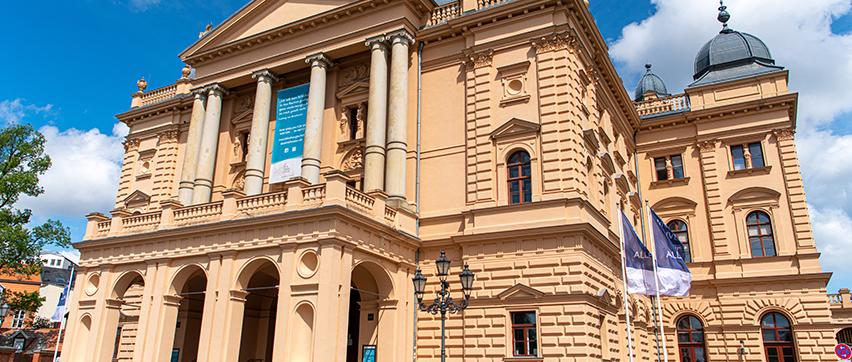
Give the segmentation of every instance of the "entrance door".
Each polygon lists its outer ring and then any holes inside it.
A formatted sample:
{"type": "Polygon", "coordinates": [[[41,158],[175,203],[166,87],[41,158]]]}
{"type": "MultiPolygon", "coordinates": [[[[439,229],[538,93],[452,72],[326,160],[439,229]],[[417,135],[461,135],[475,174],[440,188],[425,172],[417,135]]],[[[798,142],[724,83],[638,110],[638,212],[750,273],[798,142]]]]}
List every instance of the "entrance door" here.
{"type": "Polygon", "coordinates": [[[359,333],[360,329],[360,305],[361,299],[359,291],[353,286],[350,293],[350,300],[348,318],[347,347],[346,362],[358,362],[359,352],[359,343],[360,337],[359,333]]]}

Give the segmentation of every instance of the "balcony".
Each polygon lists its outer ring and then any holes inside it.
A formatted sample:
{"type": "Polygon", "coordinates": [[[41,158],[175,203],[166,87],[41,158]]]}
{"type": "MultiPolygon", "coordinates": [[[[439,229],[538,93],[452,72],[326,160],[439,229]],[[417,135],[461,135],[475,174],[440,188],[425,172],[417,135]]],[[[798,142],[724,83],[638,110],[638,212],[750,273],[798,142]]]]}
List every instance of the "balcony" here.
{"type": "Polygon", "coordinates": [[[470,11],[477,11],[489,8],[511,1],[512,0],[456,0],[434,8],[427,24],[426,27],[430,27],[438,25],[459,17],[470,11]]]}
{"type": "Polygon", "coordinates": [[[829,303],[832,308],[848,309],[852,309],[852,294],[850,294],[850,289],[844,288],[839,290],[839,293],[835,294],[829,294],[829,303]]]}
{"type": "Polygon", "coordinates": [[[92,213],[87,216],[88,221],[84,240],[93,240],[126,235],[153,232],[196,225],[237,220],[329,206],[339,206],[372,219],[393,229],[415,235],[416,215],[408,209],[388,207],[386,195],[380,192],[368,194],[347,186],[349,178],[335,170],[326,174],[326,183],[311,185],[299,178],[285,183],[285,190],[250,196],[246,196],[239,190],[228,190],[224,192],[222,200],[196,205],[184,206],[175,200],[168,200],[161,202],[161,210],[140,214],[130,214],[123,210],[112,210],[112,219],[100,213],[92,213]]]}
{"type": "Polygon", "coordinates": [[[685,94],[680,94],[663,98],[649,99],[644,101],[636,102],[635,105],[637,111],[642,119],[657,117],[665,115],[686,112],[690,110],[690,106],[689,97],[685,94]]]}

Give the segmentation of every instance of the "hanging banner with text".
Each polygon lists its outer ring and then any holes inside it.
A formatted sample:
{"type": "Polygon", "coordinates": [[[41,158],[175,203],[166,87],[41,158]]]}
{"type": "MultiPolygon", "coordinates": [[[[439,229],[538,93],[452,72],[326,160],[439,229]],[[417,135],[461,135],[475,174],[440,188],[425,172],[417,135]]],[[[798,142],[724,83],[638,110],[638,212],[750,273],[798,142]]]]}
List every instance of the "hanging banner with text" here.
{"type": "Polygon", "coordinates": [[[301,170],[308,101],[309,83],[299,86],[283,89],[277,92],[276,115],[276,124],[272,149],[270,175],[269,183],[279,183],[301,175],[301,170]]]}

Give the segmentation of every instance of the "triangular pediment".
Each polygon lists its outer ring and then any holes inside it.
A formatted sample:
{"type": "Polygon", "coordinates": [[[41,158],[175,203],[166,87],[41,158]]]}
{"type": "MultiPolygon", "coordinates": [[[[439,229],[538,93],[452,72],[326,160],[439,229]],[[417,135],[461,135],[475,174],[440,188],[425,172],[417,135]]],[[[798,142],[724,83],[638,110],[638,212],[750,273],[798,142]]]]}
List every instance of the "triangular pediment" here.
{"type": "Polygon", "coordinates": [[[539,124],[517,118],[513,118],[508,121],[493,131],[490,135],[492,139],[496,139],[524,134],[528,134],[537,133],[540,128],[539,124]]]}
{"type": "Polygon", "coordinates": [[[150,200],[150,196],[141,191],[137,190],[132,193],[127,197],[123,201],[125,207],[129,209],[141,206],[147,206],[150,200]]]}
{"type": "Polygon", "coordinates": [[[518,299],[539,298],[545,295],[545,293],[534,288],[521,284],[516,284],[516,285],[505,290],[497,295],[499,299],[503,300],[512,299],[518,299]]]}
{"type": "Polygon", "coordinates": [[[221,24],[202,36],[198,41],[180,55],[185,58],[199,52],[253,36],[316,15],[332,10],[343,5],[355,2],[357,0],[253,0],[221,24]]]}
{"type": "Polygon", "coordinates": [[[338,99],[343,99],[352,96],[367,94],[369,91],[369,83],[365,81],[358,81],[339,90],[336,95],[338,99]]]}

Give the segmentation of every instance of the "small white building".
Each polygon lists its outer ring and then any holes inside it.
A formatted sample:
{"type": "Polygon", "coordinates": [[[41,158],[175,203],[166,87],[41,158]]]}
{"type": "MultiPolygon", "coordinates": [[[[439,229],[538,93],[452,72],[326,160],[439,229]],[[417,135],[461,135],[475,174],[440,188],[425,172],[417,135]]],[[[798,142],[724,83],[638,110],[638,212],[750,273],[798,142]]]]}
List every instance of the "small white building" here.
{"type": "Polygon", "coordinates": [[[37,313],[37,317],[49,319],[53,316],[60,298],[61,294],[65,287],[71,279],[79,261],[78,257],[73,254],[65,252],[45,252],[40,255],[43,265],[43,269],[41,275],[41,285],[39,293],[41,297],[45,298],[37,313]]]}

